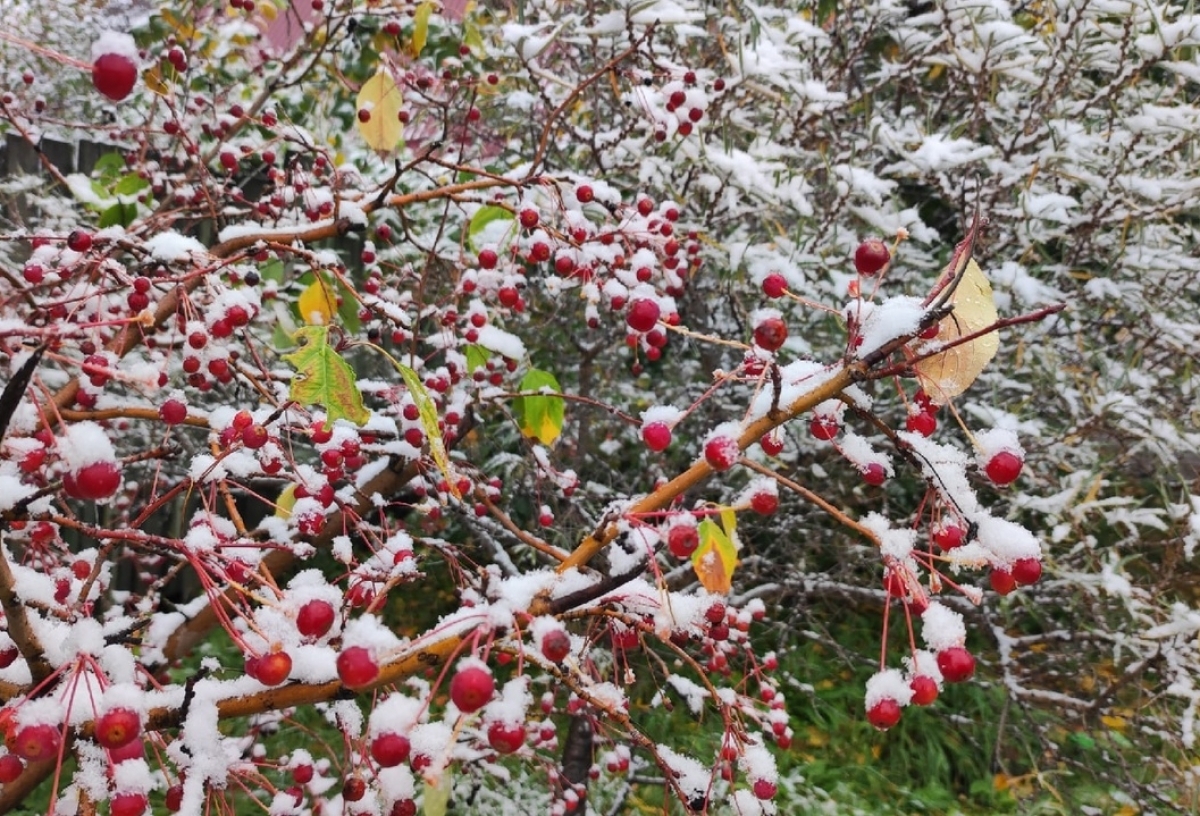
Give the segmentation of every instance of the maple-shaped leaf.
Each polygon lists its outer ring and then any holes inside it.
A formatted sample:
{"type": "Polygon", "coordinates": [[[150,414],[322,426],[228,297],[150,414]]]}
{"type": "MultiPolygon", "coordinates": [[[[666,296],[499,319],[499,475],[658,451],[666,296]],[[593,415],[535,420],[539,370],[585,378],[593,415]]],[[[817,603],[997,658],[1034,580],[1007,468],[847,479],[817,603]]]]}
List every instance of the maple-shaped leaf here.
{"type": "Polygon", "coordinates": [[[306,326],[296,331],[292,337],[301,345],[298,350],[283,356],[296,370],[291,383],[289,397],[302,406],[322,405],[325,409],[330,422],[344,417],[360,427],[370,418],[370,413],[364,406],[353,369],[328,342],[329,326],[306,326]]]}
{"type": "MultiPolygon", "coordinates": [[[[913,367],[927,395],[936,403],[943,404],[962,393],[971,385],[995,355],[1000,344],[996,332],[990,332],[917,362],[913,367]]],[[[991,286],[986,276],[974,260],[970,258],[950,299],[954,310],[940,322],[938,334],[930,343],[944,345],[992,326],[997,321],[997,311],[991,286]]],[[[951,265],[943,274],[943,278],[958,273],[951,265]]]]}
{"type": "Polygon", "coordinates": [[[700,542],[692,557],[693,568],[702,586],[710,592],[725,594],[731,590],[732,575],[738,564],[736,530],[736,515],[732,509],[726,508],[720,512],[721,524],[708,517],[699,523],[697,530],[700,542]]]}

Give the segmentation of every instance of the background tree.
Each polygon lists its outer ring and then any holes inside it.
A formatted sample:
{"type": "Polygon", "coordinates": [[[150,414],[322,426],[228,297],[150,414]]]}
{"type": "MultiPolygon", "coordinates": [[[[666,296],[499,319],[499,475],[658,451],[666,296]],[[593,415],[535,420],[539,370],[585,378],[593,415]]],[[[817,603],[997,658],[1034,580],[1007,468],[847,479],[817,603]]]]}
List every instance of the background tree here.
{"type": "MultiPolygon", "coordinates": [[[[1084,769],[1086,785],[1046,784],[1060,805],[1189,802],[1181,752],[1192,740],[1194,632],[1187,577],[1198,530],[1191,395],[1196,270],[1190,211],[1196,29],[1193,17],[1167,4],[914,8],[886,5],[520,4],[509,10],[327,2],[239,3],[150,10],[91,42],[3,35],[9,90],[0,101],[11,153],[48,133],[114,144],[112,154],[76,175],[43,161],[44,177],[11,176],[3,294],[10,406],[3,475],[6,734],[1,801],[12,807],[46,776],[57,806],[132,814],[161,799],[172,810],[265,795],[273,809],[435,813],[443,796],[484,813],[504,799],[564,813],[658,796],[695,810],[788,811],[824,794],[790,771],[794,741],[828,738],[823,707],[848,704],[896,742],[950,713],[1000,720],[969,777],[946,783],[991,809],[1013,801],[968,786],[989,773],[1084,769]],[[997,689],[899,718],[975,666],[997,689]],[[1007,329],[997,336],[981,281],[986,272],[1007,329]],[[679,706],[670,729],[648,711],[679,706]]],[[[15,9],[31,31],[69,31],[41,6],[15,9]]]]}

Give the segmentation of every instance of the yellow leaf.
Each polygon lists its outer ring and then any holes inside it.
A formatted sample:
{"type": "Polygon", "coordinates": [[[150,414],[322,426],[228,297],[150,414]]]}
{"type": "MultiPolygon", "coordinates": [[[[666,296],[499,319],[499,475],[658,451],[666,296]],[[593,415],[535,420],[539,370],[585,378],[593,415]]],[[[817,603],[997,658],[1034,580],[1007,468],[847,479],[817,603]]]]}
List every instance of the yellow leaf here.
{"type": "MultiPolygon", "coordinates": [[[[943,404],[962,393],[970,386],[998,351],[999,340],[996,332],[991,332],[915,363],[914,368],[926,393],[934,403],[943,404]]],[[[930,343],[945,344],[987,328],[996,322],[997,312],[990,283],[975,261],[971,258],[950,300],[954,311],[940,322],[938,336],[930,343]]],[[[943,280],[957,271],[949,267],[943,274],[943,280]]]]}
{"type": "Polygon", "coordinates": [[[336,293],[333,286],[318,274],[313,282],[299,295],[298,306],[302,320],[311,325],[329,325],[338,311],[336,293]]]}
{"type": "Polygon", "coordinates": [[[697,529],[700,540],[700,544],[692,556],[693,568],[702,586],[710,592],[725,594],[731,590],[731,579],[738,562],[736,551],[736,516],[731,509],[727,508],[721,511],[722,525],[718,524],[709,517],[701,521],[697,529]]]}
{"type": "Polygon", "coordinates": [[[433,1],[426,0],[417,7],[414,16],[414,30],[409,45],[410,54],[414,59],[418,57],[426,44],[430,17],[433,10],[433,1]]]}
{"type": "Polygon", "coordinates": [[[927,79],[932,80],[936,80],[944,71],[946,67],[942,64],[936,64],[930,68],[927,75],[927,79]]]}
{"type": "Polygon", "coordinates": [[[147,88],[159,96],[165,96],[169,90],[169,86],[163,77],[163,73],[158,65],[154,65],[143,72],[143,80],[147,88]]]}
{"type": "Polygon", "coordinates": [[[1122,731],[1126,729],[1127,725],[1127,721],[1124,717],[1111,715],[1105,715],[1100,718],[1104,725],[1113,730],[1122,731]]]}
{"type": "Polygon", "coordinates": [[[367,111],[370,117],[364,122],[360,116],[357,120],[358,129],[363,138],[372,149],[382,152],[391,152],[399,146],[402,133],[402,126],[398,118],[402,103],[401,93],[385,66],[381,67],[374,76],[363,85],[358,94],[356,105],[357,111],[367,111]]]}
{"type": "Polygon", "coordinates": [[[276,502],[276,508],[274,516],[285,519],[290,518],[294,506],[296,502],[295,491],[295,484],[288,484],[281,492],[279,497],[276,502]]]}

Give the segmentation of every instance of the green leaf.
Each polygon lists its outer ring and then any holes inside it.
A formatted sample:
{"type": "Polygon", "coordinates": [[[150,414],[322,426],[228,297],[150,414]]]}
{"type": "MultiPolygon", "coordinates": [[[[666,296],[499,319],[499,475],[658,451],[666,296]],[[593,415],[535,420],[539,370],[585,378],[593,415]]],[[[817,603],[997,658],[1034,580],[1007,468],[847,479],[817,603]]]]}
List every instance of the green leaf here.
{"type": "Polygon", "coordinates": [[[468,241],[475,252],[479,251],[488,240],[481,235],[493,222],[512,222],[516,220],[514,214],[505,208],[494,205],[486,205],[477,210],[470,220],[468,227],[468,241]]]}
{"type": "Polygon", "coordinates": [[[436,404],[417,374],[413,369],[393,359],[392,361],[405,383],[418,408],[420,422],[430,447],[431,455],[450,487],[451,492],[456,498],[460,498],[457,488],[457,480],[453,479],[448,457],[439,427],[436,404]]]}
{"type": "Polygon", "coordinates": [[[338,315],[346,332],[352,335],[359,334],[361,327],[361,321],[359,317],[359,301],[352,291],[342,285],[341,280],[336,280],[335,286],[341,300],[341,304],[338,308],[338,315]]]}
{"type": "Polygon", "coordinates": [[[136,174],[126,174],[118,181],[112,191],[118,195],[131,196],[135,196],[141,191],[149,187],[149,182],[136,174]]]}
{"type": "Polygon", "coordinates": [[[445,816],[453,786],[452,769],[447,766],[433,784],[425,780],[424,787],[423,805],[424,816],[445,816]]]}
{"type": "Polygon", "coordinates": [[[370,418],[370,413],[364,406],[353,369],[328,343],[329,326],[306,326],[296,331],[293,336],[301,345],[300,349],[282,357],[297,369],[290,386],[290,398],[303,406],[320,405],[324,407],[331,422],[343,417],[360,426],[370,418]]]}
{"type": "Polygon", "coordinates": [[[260,277],[264,280],[268,280],[283,284],[285,271],[283,262],[279,259],[274,259],[259,267],[259,271],[260,277]]]}
{"type": "Polygon", "coordinates": [[[479,345],[474,344],[466,346],[465,353],[467,364],[467,373],[472,374],[479,368],[486,365],[491,355],[490,351],[479,345]]]}
{"type": "Polygon", "coordinates": [[[559,396],[539,395],[535,393],[545,389],[555,393],[561,393],[561,388],[555,377],[549,372],[532,368],[521,381],[519,390],[536,395],[518,397],[514,403],[514,409],[522,432],[527,436],[537,439],[544,444],[551,444],[561,433],[565,417],[565,401],[559,396]]]}
{"type": "Polygon", "coordinates": [[[450,491],[456,498],[461,498],[457,486],[457,480],[453,476],[449,459],[438,423],[437,406],[415,370],[399,361],[385,350],[374,344],[369,344],[372,348],[385,356],[397,370],[414,400],[419,412],[419,419],[429,445],[431,454],[437,466],[449,485],[450,491]]]}
{"type": "Polygon", "coordinates": [[[129,203],[123,203],[119,202],[106,209],[101,215],[98,222],[98,228],[104,228],[116,225],[126,227],[136,219],[137,212],[136,205],[129,203]]]}
{"type": "Polygon", "coordinates": [[[122,175],[126,167],[125,160],[118,152],[110,152],[100,157],[93,168],[93,175],[106,187],[115,183],[122,175]]]}

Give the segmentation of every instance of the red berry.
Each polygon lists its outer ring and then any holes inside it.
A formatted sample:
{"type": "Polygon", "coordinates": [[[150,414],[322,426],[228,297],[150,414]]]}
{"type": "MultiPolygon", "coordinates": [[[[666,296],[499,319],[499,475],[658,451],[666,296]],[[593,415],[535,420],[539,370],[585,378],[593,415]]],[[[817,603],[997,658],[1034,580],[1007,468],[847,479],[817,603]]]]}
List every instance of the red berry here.
{"type": "Polygon", "coordinates": [[[779,273],[771,273],[763,280],[762,285],[763,291],[768,297],[773,299],[781,297],[787,289],[787,282],[785,277],[779,273]]]}
{"type": "Polygon", "coordinates": [[[127,708],[115,708],[108,711],[97,720],[95,728],[95,738],[100,745],[108,749],[117,749],[126,745],[136,738],[141,730],[141,722],[137,713],[127,708]]]}
{"type": "Polygon", "coordinates": [[[265,427],[257,423],[246,428],[242,432],[242,441],[244,446],[250,449],[258,449],[264,446],[270,440],[269,433],[265,427]]]}
{"type": "Polygon", "coordinates": [[[555,270],[557,274],[563,277],[569,277],[575,268],[575,263],[574,259],[567,255],[559,255],[555,261],[555,270]]]}
{"type": "Polygon", "coordinates": [[[490,270],[495,268],[498,262],[498,255],[493,249],[484,249],[478,253],[478,261],[481,268],[490,270]]]}
{"type": "Polygon", "coordinates": [[[37,724],[21,727],[16,733],[13,742],[9,747],[16,755],[30,762],[53,759],[58,756],[61,746],[61,733],[57,726],[46,724],[37,724]]]}
{"type": "Polygon", "coordinates": [[[947,522],[933,532],[933,541],[941,550],[946,551],[956,548],[962,545],[965,535],[965,531],[959,526],[952,522],[947,522]]]}
{"type": "Polygon", "coordinates": [[[91,234],[82,230],[74,230],[69,235],[67,239],[67,244],[68,248],[77,253],[85,253],[91,248],[93,239],[91,234]]]}
{"type": "Polygon", "coordinates": [[[923,706],[927,706],[933,703],[939,694],[937,682],[933,678],[922,675],[918,675],[912,678],[910,684],[913,694],[911,701],[914,705],[923,706]]]}
{"type": "Polygon", "coordinates": [[[0,784],[7,784],[16,780],[21,774],[24,768],[22,761],[15,754],[6,754],[0,757],[0,784]]]}
{"type": "Polygon", "coordinates": [[[539,224],[539,215],[537,211],[532,209],[522,209],[519,214],[519,221],[522,227],[528,230],[534,229],[539,224]]]}
{"type": "Polygon", "coordinates": [[[283,651],[269,653],[258,658],[246,658],[246,672],[266,686],[275,686],[283,683],[291,672],[292,660],[289,654],[283,651]]]}
{"type": "Polygon", "coordinates": [[[999,452],[992,456],[985,466],[985,471],[989,479],[996,485],[1007,485],[1016,480],[1020,473],[1023,465],[1023,460],[1015,453],[1006,450],[999,452]]]}
{"type": "Polygon", "coordinates": [[[880,272],[890,261],[890,252],[885,244],[880,239],[868,239],[859,245],[855,252],[854,259],[854,265],[859,274],[865,276],[872,276],[880,272]]]}
{"type": "Polygon", "coordinates": [[[586,203],[591,202],[594,198],[594,192],[591,186],[582,183],[581,185],[577,186],[575,192],[576,199],[581,203],[586,203]]]}
{"type": "Polygon", "coordinates": [[[416,816],[417,812],[417,807],[414,799],[401,799],[394,802],[388,816],[416,816]]]}
{"type": "Polygon", "coordinates": [[[375,737],[371,742],[370,749],[372,757],[376,763],[383,767],[394,767],[406,761],[410,754],[411,744],[408,738],[400,734],[392,732],[385,732],[375,737]]]}
{"type": "Polygon", "coordinates": [[[172,426],[180,424],[187,418],[187,406],[179,400],[175,399],[169,399],[160,406],[159,411],[160,418],[168,425],[172,426]]]}
{"type": "Polygon", "coordinates": [[[526,730],[523,724],[517,723],[509,723],[497,721],[492,723],[487,730],[488,744],[500,754],[511,754],[520,749],[524,744],[526,736],[526,730]]]}
{"type": "Polygon", "coordinates": [[[94,87],[103,95],[114,101],[122,101],[132,90],[137,80],[137,67],[131,59],[123,54],[107,53],[96,59],[92,67],[92,76],[94,87]]]}
{"type": "Polygon", "coordinates": [[[379,668],[369,650],[363,647],[354,646],[346,649],[339,654],[336,662],[339,676],[345,686],[352,688],[359,688],[369,685],[379,676],[379,668]]]}
{"type": "Polygon", "coordinates": [[[541,651],[544,657],[551,662],[558,663],[562,662],[570,652],[571,644],[569,635],[564,630],[557,629],[547,632],[541,639],[541,651]]]}
{"type": "Polygon", "coordinates": [[[754,344],[767,351],[773,352],[779,349],[787,339],[788,333],[787,327],[783,320],[777,317],[770,317],[759,323],[755,328],[753,334],[754,344]]]}
{"type": "Polygon", "coordinates": [[[896,701],[890,698],[884,698],[878,702],[867,711],[867,718],[871,725],[880,730],[888,730],[899,722],[901,715],[901,707],[896,701]]]}
{"type": "Polygon", "coordinates": [[[108,750],[108,755],[110,762],[115,765],[130,760],[143,759],[145,755],[143,740],[135,739],[120,748],[108,750]]]}
{"type": "Polygon", "coordinates": [[[707,462],[715,471],[724,471],[730,469],[736,462],[741,452],[736,441],[731,437],[720,435],[709,439],[704,448],[704,455],[707,462]]]}
{"type": "Polygon", "coordinates": [[[292,770],[292,777],[294,782],[301,785],[308,784],[314,777],[314,768],[312,764],[305,763],[295,766],[292,770]]]}
{"type": "Polygon", "coordinates": [[[690,558],[697,548],[699,543],[697,528],[689,524],[678,524],[670,529],[667,540],[668,548],[672,555],[681,559],[690,558]]]}
{"type": "Polygon", "coordinates": [[[328,442],[332,439],[333,431],[332,424],[327,422],[317,422],[312,424],[310,429],[311,435],[311,441],[316,444],[323,444],[328,442]]]}
{"type": "Polygon", "coordinates": [[[755,797],[761,800],[770,800],[774,798],[777,792],[777,785],[769,780],[760,778],[754,781],[752,787],[752,791],[755,797]]]}
{"type": "Polygon", "coordinates": [[[777,510],[779,503],[777,494],[767,491],[763,491],[754,494],[751,498],[750,502],[752,511],[764,516],[773,514],[777,510]]]}
{"type": "Polygon", "coordinates": [[[947,682],[955,683],[965,681],[973,675],[975,667],[975,658],[964,647],[956,646],[943,650],[937,654],[937,664],[947,682]]]}
{"type": "Polygon", "coordinates": [[[127,793],[114,794],[110,802],[110,816],[140,816],[146,812],[148,804],[147,795],[140,793],[127,793]]]}
{"type": "Polygon", "coordinates": [[[864,480],[867,484],[878,487],[881,486],[886,482],[887,476],[886,470],[882,464],[873,461],[860,471],[864,480]]]}
{"type": "Polygon", "coordinates": [[[998,567],[994,567],[990,570],[989,577],[989,581],[992,589],[1001,595],[1006,595],[1015,590],[1017,583],[1011,571],[998,567]]]}
{"type": "Polygon", "coordinates": [[[491,700],[495,689],[494,681],[491,672],[482,665],[472,664],[458,670],[450,682],[450,698],[461,712],[469,714],[478,710],[491,700]]]}
{"type": "Polygon", "coordinates": [[[906,429],[911,432],[916,433],[924,437],[928,437],[932,435],[937,427],[937,422],[936,415],[928,412],[918,412],[907,417],[906,424],[906,429]]]}
{"type": "Polygon", "coordinates": [[[183,785],[177,783],[169,787],[166,792],[164,799],[164,803],[169,812],[175,813],[179,811],[182,805],[183,793],[183,785]]]}
{"type": "Polygon", "coordinates": [[[309,638],[320,638],[330,631],[335,618],[335,612],[333,607],[330,603],[319,599],[306,602],[298,611],[296,621],[297,629],[302,636],[309,638]]]}
{"type": "Polygon", "coordinates": [[[840,430],[840,424],[836,417],[830,416],[816,415],[811,421],[809,426],[811,435],[818,440],[827,441],[834,439],[838,434],[840,430]]]}
{"type": "Polygon", "coordinates": [[[775,432],[770,432],[759,439],[760,448],[769,456],[777,456],[783,451],[783,440],[782,435],[775,432]]]}
{"type": "Polygon", "coordinates": [[[655,327],[659,319],[661,311],[657,301],[642,298],[633,301],[626,316],[626,322],[635,332],[648,332],[655,327]]]}
{"type": "Polygon", "coordinates": [[[121,470],[116,462],[108,461],[99,461],[83,467],[76,471],[66,473],[63,477],[63,488],[67,495],[73,498],[90,501],[99,501],[114,495],[121,483],[121,470]]]}
{"type": "Polygon", "coordinates": [[[344,781],[342,792],[343,797],[346,801],[355,802],[360,800],[365,796],[367,787],[365,780],[358,776],[354,776],[344,781]]]}
{"type": "Polygon", "coordinates": [[[1017,584],[1023,586],[1034,584],[1040,579],[1042,572],[1042,565],[1040,559],[1030,557],[1019,559],[1014,562],[1011,571],[1014,578],[1017,584]]]}
{"type": "Polygon", "coordinates": [[[0,650],[0,668],[7,668],[15,662],[20,653],[18,648],[13,645],[0,650]]]}
{"type": "Polygon", "coordinates": [[[653,422],[644,426],[642,430],[642,436],[645,443],[648,448],[653,451],[658,452],[665,450],[670,445],[671,439],[671,429],[665,422],[653,422]]]}

